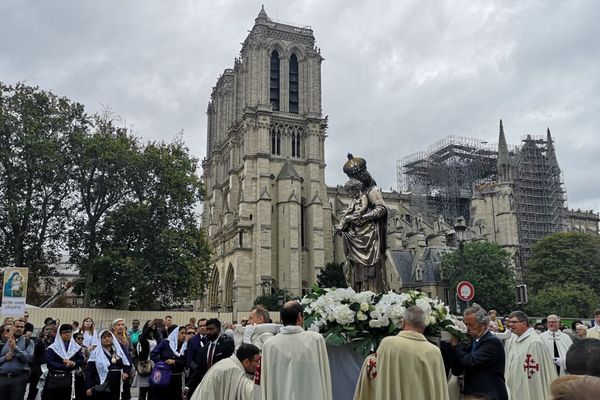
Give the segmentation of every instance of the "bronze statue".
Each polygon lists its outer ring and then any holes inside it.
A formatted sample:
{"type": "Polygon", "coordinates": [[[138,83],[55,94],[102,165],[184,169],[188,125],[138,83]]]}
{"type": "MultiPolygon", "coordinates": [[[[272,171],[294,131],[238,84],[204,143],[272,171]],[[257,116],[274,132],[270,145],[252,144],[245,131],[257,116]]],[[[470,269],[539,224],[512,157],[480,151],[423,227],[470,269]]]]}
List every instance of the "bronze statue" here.
{"type": "Polygon", "coordinates": [[[335,233],[341,235],[343,240],[346,259],[344,266],[344,273],[347,285],[357,291],[371,290],[376,293],[387,292],[389,288],[385,272],[385,265],[387,214],[387,209],[381,193],[374,180],[367,170],[365,160],[348,154],[348,159],[343,168],[344,172],[351,179],[344,185],[352,198],[351,204],[344,212],[340,224],[335,227],[335,233]]]}

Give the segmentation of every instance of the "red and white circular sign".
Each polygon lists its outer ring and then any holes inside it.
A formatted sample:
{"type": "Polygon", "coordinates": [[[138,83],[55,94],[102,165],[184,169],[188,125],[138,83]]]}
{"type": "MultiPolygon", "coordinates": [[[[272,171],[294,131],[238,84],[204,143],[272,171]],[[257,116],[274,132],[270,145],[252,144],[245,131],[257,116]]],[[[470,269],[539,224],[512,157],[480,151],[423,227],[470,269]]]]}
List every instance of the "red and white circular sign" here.
{"type": "Polygon", "coordinates": [[[462,300],[467,302],[472,300],[474,297],[475,292],[474,287],[470,282],[466,281],[461,281],[457,286],[457,296],[462,300]]]}

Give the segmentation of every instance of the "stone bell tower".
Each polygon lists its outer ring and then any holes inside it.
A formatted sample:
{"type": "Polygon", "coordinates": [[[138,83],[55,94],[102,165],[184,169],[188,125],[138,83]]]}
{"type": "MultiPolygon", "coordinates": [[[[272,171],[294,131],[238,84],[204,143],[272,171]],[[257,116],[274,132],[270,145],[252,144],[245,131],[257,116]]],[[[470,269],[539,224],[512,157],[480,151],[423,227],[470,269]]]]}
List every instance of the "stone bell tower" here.
{"type": "Polygon", "coordinates": [[[321,105],[321,64],[323,60],[310,27],[297,27],[271,20],[262,7],[232,69],[225,69],[213,89],[208,107],[207,155],[203,163],[203,176],[207,192],[201,219],[213,248],[213,268],[204,305],[206,310],[233,311],[248,311],[256,297],[277,288],[288,290],[291,294],[299,296],[316,281],[316,276],[328,261],[326,254],[332,254],[330,209],[324,177],[324,144],[326,136],[327,119],[323,117],[321,105]]]}

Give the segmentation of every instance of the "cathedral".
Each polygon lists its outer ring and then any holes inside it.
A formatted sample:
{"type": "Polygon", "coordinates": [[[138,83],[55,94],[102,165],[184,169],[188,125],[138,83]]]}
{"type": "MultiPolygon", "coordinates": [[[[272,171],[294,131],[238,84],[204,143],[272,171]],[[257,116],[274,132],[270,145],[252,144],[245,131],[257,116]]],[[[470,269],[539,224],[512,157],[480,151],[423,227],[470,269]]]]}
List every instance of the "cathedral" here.
{"type": "Polygon", "coordinates": [[[206,309],[226,311],[247,311],[256,297],[270,292],[272,288],[284,288],[297,295],[304,293],[314,283],[320,270],[333,259],[331,213],[324,177],[325,171],[324,148],[328,120],[323,117],[321,103],[321,56],[311,29],[273,22],[262,8],[231,70],[226,68],[214,87],[208,107],[207,156],[203,163],[203,179],[207,188],[201,224],[207,229],[213,252],[214,264],[205,302],[206,309]]]}
{"type": "MultiPolygon", "coordinates": [[[[223,72],[213,89],[207,111],[207,155],[203,162],[203,179],[206,190],[202,218],[213,252],[212,270],[203,304],[205,310],[228,312],[249,311],[256,297],[282,288],[296,296],[306,293],[326,264],[344,261],[342,238],[334,237],[333,228],[351,199],[341,186],[329,187],[325,184],[324,149],[327,125],[321,105],[321,55],[311,28],[293,26],[272,20],[262,7],[232,69],[223,72]]],[[[469,240],[487,240],[497,243],[513,254],[517,277],[534,241],[552,232],[575,229],[598,233],[598,213],[566,210],[564,193],[557,177],[560,173],[549,133],[546,141],[526,140],[520,150],[508,149],[501,125],[497,149],[481,149],[480,164],[472,164],[480,175],[444,199],[431,195],[440,191],[395,191],[383,193],[388,209],[386,273],[392,289],[412,288],[421,290],[451,305],[454,294],[440,269],[442,253],[457,246],[455,225],[462,215],[466,218],[469,240]],[[554,191],[549,200],[539,194],[549,186],[554,191]],[[545,186],[535,187],[536,178],[545,186]]],[[[450,141],[433,155],[456,153],[456,149],[465,149],[464,144],[450,141]]],[[[420,165],[420,161],[433,166],[431,160],[409,160],[408,166],[420,165]]],[[[446,177],[448,166],[442,164],[442,178],[446,177]]],[[[459,172],[469,169],[457,164],[459,172]]],[[[465,159],[474,160],[472,151],[465,159]]],[[[405,168],[409,179],[412,170],[405,168]]]]}

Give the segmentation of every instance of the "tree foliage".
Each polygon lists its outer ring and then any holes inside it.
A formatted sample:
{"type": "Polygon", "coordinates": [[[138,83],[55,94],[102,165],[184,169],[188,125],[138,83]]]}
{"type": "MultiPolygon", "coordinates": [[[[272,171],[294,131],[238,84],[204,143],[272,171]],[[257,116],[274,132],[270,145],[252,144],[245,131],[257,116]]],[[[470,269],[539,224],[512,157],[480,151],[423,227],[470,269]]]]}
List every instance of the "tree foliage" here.
{"type": "Polygon", "coordinates": [[[261,305],[269,311],[280,311],[284,302],[293,299],[297,298],[288,291],[284,289],[275,289],[270,293],[261,295],[256,298],[253,304],[256,305],[261,305]]]}
{"type": "Polygon", "coordinates": [[[328,263],[320,272],[317,278],[317,282],[319,287],[324,288],[343,288],[348,287],[344,277],[343,268],[343,263],[338,264],[336,263],[328,263]]]}
{"type": "Polygon", "coordinates": [[[38,281],[52,273],[51,264],[57,260],[68,220],[68,213],[74,199],[70,195],[70,181],[73,165],[70,148],[70,138],[87,130],[88,122],[82,105],[34,87],[30,87],[20,83],[14,86],[7,86],[0,82],[0,262],[4,265],[29,268],[30,277],[29,294],[32,295],[38,281]]]}
{"type": "Polygon", "coordinates": [[[157,309],[183,305],[186,301],[202,296],[207,278],[210,254],[204,234],[199,228],[194,209],[201,196],[202,186],[196,174],[196,163],[180,141],[169,144],[151,142],[138,154],[137,165],[131,182],[132,196],[113,211],[109,212],[101,229],[98,261],[102,261],[99,265],[92,263],[90,267],[94,277],[104,274],[107,269],[114,271],[113,275],[126,290],[115,293],[111,282],[103,281],[99,284],[93,284],[92,292],[98,304],[115,302],[114,307],[157,309]],[[113,260],[124,261],[122,266],[112,267],[113,260]]]}
{"type": "Polygon", "coordinates": [[[577,317],[579,318],[591,316],[600,303],[600,296],[593,289],[586,285],[569,283],[564,285],[549,287],[543,290],[538,291],[530,295],[529,302],[525,307],[529,315],[546,316],[552,313],[564,317],[577,317]]]}
{"type": "Polygon", "coordinates": [[[196,210],[204,187],[197,174],[197,161],[179,138],[170,143],[144,143],[127,129],[119,126],[119,121],[109,111],[99,115],[87,115],[82,105],[21,83],[11,87],[0,83],[0,264],[5,265],[25,266],[30,268],[30,290],[43,278],[50,278],[53,272],[51,266],[60,254],[68,250],[82,277],[75,288],[85,294],[86,304],[102,307],[157,309],[181,305],[200,296],[204,291],[209,265],[210,252],[205,233],[200,229],[196,210]]]}
{"type": "Polygon", "coordinates": [[[527,280],[530,290],[530,303],[527,308],[532,314],[545,315],[552,313],[568,316],[582,317],[592,315],[594,310],[600,303],[600,276],[597,272],[600,268],[600,237],[586,233],[574,232],[565,232],[551,235],[539,241],[534,245],[532,255],[527,264],[527,280]]]}
{"type": "Polygon", "coordinates": [[[495,309],[501,314],[507,313],[514,310],[515,304],[514,294],[515,288],[515,278],[513,269],[511,265],[511,254],[497,245],[489,242],[469,242],[464,244],[464,267],[461,271],[459,250],[444,254],[442,261],[442,269],[447,275],[452,288],[455,288],[460,281],[467,280],[475,286],[475,296],[473,301],[479,304],[486,309],[495,309]]]}
{"type": "Polygon", "coordinates": [[[600,236],[577,232],[566,232],[551,235],[539,241],[534,245],[532,255],[527,264],[527,282],[531,290],[535,292],[551,287],[569,284],[585,284],[600,293],[600,254],[600,236]]]}

